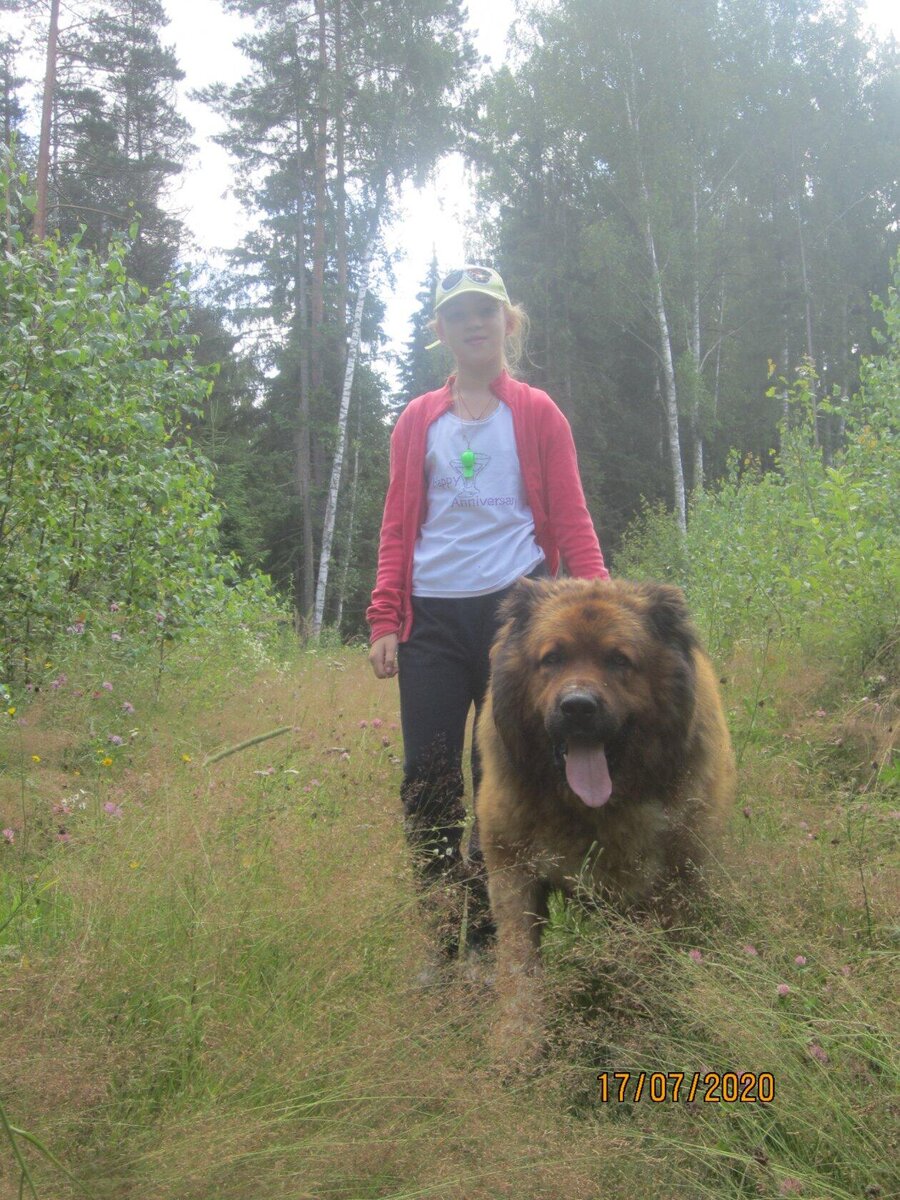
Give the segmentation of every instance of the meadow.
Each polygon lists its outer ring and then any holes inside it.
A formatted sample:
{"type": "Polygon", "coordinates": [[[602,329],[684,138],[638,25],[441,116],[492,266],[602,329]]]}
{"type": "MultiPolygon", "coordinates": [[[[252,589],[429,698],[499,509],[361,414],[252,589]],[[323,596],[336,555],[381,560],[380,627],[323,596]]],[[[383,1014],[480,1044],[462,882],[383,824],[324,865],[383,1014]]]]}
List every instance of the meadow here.
{"type": "Polygon", "coordinates": [[[720,669],[740,767],[740,793],[699,924],[667,938],[656,928],[556,902],[545,943],[551,1043],[538,1070],[517,1072],[490,1052],[493,995],[485,981],[459,976],[432,990],[415,984],[428,941],[406,858],[397,795],[401,752],[395,684],[373,679],[362,648],[332,644],[310,653],[284,640],[206,634],[181,641],[163,659],[139,649],[120,613],[75,627],[2,722],[0,841],[0,1197],[190,1200],[547,1197],[887,1197],[897,1194],[896,959],[897,772],[890,769],[897,695],[881,670],[849,676],[801,657],[789,640],[735,645],[720,669]],[[695,1074],[771,1074],[775,1096],[732,1098],[727,1084],[686,1097],[695,1074]]]}

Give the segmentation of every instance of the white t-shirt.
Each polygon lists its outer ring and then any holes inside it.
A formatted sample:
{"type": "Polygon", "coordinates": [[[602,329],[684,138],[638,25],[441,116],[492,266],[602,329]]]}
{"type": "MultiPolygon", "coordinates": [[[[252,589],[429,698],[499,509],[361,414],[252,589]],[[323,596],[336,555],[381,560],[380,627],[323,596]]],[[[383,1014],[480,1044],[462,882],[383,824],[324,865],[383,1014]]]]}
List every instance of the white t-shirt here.
{"type": "Polygon", "coordinates": [[[414,549],[412,592],[414,596],[452,598],[486,595],[504,588],[520,576],[530,573],[545,557],[535,539],[533,516],[527,500],[516,448],[512,412],[502,402],[490,416],[480,421],[465,421],[451,412],[444,413],[428,429],[425,458],[427,513],[414,549]]]}

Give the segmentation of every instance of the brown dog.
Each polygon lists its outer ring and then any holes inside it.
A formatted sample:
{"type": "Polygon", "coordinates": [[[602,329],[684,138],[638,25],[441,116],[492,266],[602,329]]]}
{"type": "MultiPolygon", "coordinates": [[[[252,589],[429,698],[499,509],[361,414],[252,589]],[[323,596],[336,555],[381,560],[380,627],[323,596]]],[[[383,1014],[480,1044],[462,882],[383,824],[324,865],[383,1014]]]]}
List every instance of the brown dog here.
{"type": "MultiPolygon", "coordinates": [[[[477,728],[484,773],[478,797],[478,816],[493,913],[497,925],[499,981],[527,974],[538,966],[541,929],[550,890],[571,891],[576,878],[586,876],[600,894],[619,904],[671,906],[673,895],[696,889],[697,873],[732,798],[735,776],[731,746],[715,674],[700,647],[680,590],[664,585],[575,580],[534,582],[522,580],[503,604],[503,624],[493,647],[491,685],[477,728]]],[[[514,1000],[507,1004],[507,1020],[529,1017],[514,1000]]]]}

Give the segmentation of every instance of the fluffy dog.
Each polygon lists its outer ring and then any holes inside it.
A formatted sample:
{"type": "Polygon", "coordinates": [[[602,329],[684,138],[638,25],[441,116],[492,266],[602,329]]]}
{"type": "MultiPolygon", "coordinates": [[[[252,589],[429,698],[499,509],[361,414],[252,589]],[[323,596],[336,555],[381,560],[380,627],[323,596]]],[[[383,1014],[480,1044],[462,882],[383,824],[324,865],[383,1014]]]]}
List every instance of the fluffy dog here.
{"type": "Polygon", "coordinates": [[[498,981],[525,977],[538,966],[541,929],[550,890],[571,891],[576,878],[586,878],[600,895],[625,907],[654,906],[671,911],[673,900],[697,889],[700,868],[733,797],[735,775],[732,751],[716,677],[699,644],[680,589],[664,585],[575,580],[530,582],[522,579],[504,603],[501,628],[493,647],[491,685],[477,728],[484,773],[478,797],[478,817],[497,937],[498,981]]]}

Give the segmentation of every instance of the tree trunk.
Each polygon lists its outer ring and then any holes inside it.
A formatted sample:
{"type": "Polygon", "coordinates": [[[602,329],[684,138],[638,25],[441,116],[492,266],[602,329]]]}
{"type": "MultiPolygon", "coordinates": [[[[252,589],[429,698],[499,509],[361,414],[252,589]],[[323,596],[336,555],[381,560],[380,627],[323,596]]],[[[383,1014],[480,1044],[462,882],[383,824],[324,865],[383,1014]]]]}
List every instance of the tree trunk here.
{"type": "Polygon", "coordinates": [[[334,104],[335,154],[335,212],[338,297],[338,314],[337,335],[339,344],[346,344],[349,283],[347,217],[344,110],[344,84],[343,25],[341,0],[334,0],[335,78],[336,83],[334,104]]]}
{"type": "Polygon", "coordinates": [[[339,630],[342,623],[343,611],[347,593],[350,565],[352,558],[359,474],[359,446],[361,431],[358,427],[356,442],[354,448],[354,464],[351,485],[344,566],[338,597],[336,616],[336,625],[339,630]]]}
{"type": "Polygon", "coordinates": [[[34,240],[39,242],[44,240],[46,234],[48,206],[51,118],[55,93],[58,37],[58,27],[60,0],[51,0],[49,29],[48,33],[46,66],[36,184],[37,200],[34,221],[34,240]]]}
{"type": "Polygon", "coordinates": [[[370,272],[380,220],[385,184],[381,184],[377,195],[362,266],[355,310],[350,336],[338,423],[339,429],[328,494],[320,556],[313,625],[313,635],[318,638],[322,627],[330,561],[346,439],[347,419],[354,374],[360,341],[363,310],[368,289],[370,272]]]}
{"type": "Polygon", "coordinates": [[[698,186],[695,178],[692,190],[693,216],[693,257],[692,306],[692,342],[691,349],[694,373],[694,384],[691,409],[691,422],[693,449],[693,472],[692,487],[695,492],[702,492],[704,484],[704,452],[700,405],[701,393],[701,318],[700,277],[701,273],[698,186]]]}
{"type": "MultiPolygon", "coordinates": [[[[295,290],[296,304],[295,321],[299,360],[300,391],[296,427],[294,433],[294,479],[295,493],[300,500],[302,553],[295,572],[295,620],[298,632],[304,632],[312,610],[314,582],[313,530],[311,492],[310,381],[309,330],[305,251],[306,241],[304,210],[305,193],[301,178],[297,199],[297,244],[295,266],[295,290]]],[[[302,146],[298,121],[298,146],[302,146]]]]}
{"type": "Polygon", "coordinates": [[[659,343],[659,355],[662,371],[663,401],[666,418],[669,452],[673,479],[674,501],[679,528],[684,535],[687,527],[685,489],[678,420],[677,393],[671,339],[651,218],[650,198],[644,171],[640,133],[639,117],[631,96],[636,94],[634,61],[629,47],[632,74],[631,88],[624,88],[624,100],[629,127],[634,139],[635,160],[638,172],[642,212],[642,230],[647,256],[651,271],[652,303],[659,343]]]}
{"type": "Polygon", "coordinates": [[[316,0],[315,7],[318,20],[318,79],[316,105],[314,166],[314,213],[312,247],[311,327],[312,341],[312,390],[318,394],[324,383],[325,281],[327,194],[327,135],[329,108],[328,91],[327,18],[325,0],[316,0]]]}

